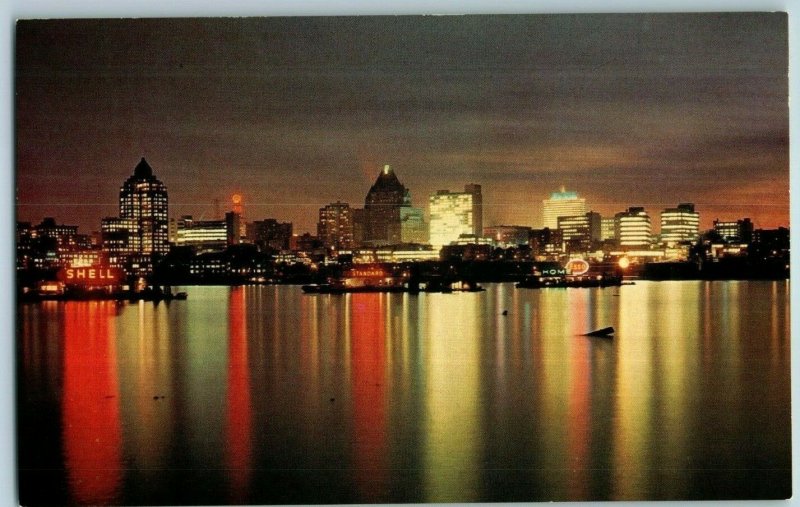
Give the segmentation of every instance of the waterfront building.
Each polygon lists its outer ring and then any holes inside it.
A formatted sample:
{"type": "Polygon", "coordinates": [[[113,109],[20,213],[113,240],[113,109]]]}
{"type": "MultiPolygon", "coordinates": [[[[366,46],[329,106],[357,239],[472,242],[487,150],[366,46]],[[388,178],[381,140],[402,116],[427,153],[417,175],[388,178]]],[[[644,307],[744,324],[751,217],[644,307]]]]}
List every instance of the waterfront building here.
{"type": "Polygon", "coordinates": [[[329,204],[319,209],[319,218],[317,226],[317,234],[319,239],[325,248],[336,251],[353,249],[353,231],[352,210],[348,203],[337,202],[329,204]]]}
{"type": "Polygon", "coordinates": [[[542,228],[544,229],[532,229],[530,235],[530,244],[533,256],[544,258],[558,257],[563,250],[563,240],[562,231],[558,229],[542,228]]]}
{"type": "Polygon", "coordinates": [[[466,242],[462,243],[453,243],[442,247],[440,255],[443,261],[451,261],[455,260],[462,261],[485,261],[491,258],[493,247],[489,244],[480,244],[473,242],[466,242]]]}
{"type": "Polygon", "coordinates": [[[558,229],[562,231],[562,238],[567,252],[586,252],[592,249],[601,239],[601,216],[597,212],[589,212],[584,214],[575,216],[560,216],[557,221],[558,225],[558,229]]]}
{"type": "Polygon", "coordinates": [[[666,209],[661,212],[661,243],[671,247],[683,242],[693,242],[697,240],[699,233],[699,213],[695,211],[693,203],[681,203],[675,208],[670,208],[666,209]]]}
{"type": "Polygon", "coordinates": [[[292,222],[279,222],[271,217],[263,220],[249,223],[247,230],[249,241],[257,246],[261,251],[270,250],[287,250],[292,248],[293,226],[292,222]]]}
{"type": "Polygon", "coordinates": [[[543,200],[543,228],[555,229],[558,228],[558,217],[567,216],[577,216],[586,214],[586,206],[585,199],[579,198],[577,192],[572,191],[568,191],[562,186],[560,191],[552,193],[550,198],[543,200]]]}
{"type": "Polygon", "coordinates": [[[49,238],[55,241],[58,248],[65,247],[71,243],[75,243],[78,227],[71,225],[57,224],[54,218],[50,217],[45,217],[41,223],[33,227],[31,235],[35,238],[49,238]]]}
{"type": "Polygon", "coordinates": [[[225,220],[203,220],[194,221],[191,215],[184,215],[177,221],[175,245],[180,246],[186,246],[191,247],[198,253],[218,251],[224,250],[228,245],[229,232],[228,225],[225,220]]]}
{"type": "Polygon", "coordinates": [[[101,220],[101,243],[103,251],[107,252],[110,256],[115,257],[123,256],[141,253],[141,236],[139,233],[139,221],[133,218],[107,217],[101,220]]]}
{"type": "Polygon", "coordinates": [[[744,218],[734,221],[726,221],[714,220],[713,225],[714,230],[725,243],[734,243],[749,244],[753,239],[753,224],[749,218],[744,218]]]}
{"type": "Polygon", "coordinates": [[[391,245],[372,247],[365,247],[357,248],[353,253],[353,263],[364,263],[387,262],[395,263],[404,262],[417,262],[433,260],[439,260],[439,251],[430,245],[412,244],[405,244],[401,245],[391,245]]]}
{"type": "Polygon", "coordinates": [[[129,242],[138,254],[166,254],[169,250],[168,225],[168,196],[166,186],[154,176],[153,171],[143,157],[134,170],[134,174],[123,183],[119,195],[119,219],[128,220],[133,226],[128,228],[129,233],[137,237],[129,242]]]}
{"type": "Polygon", "coordinates": [[[626,211],[615,214],[615,225],[616,239],[620,248],[625,249],[642,249],[649,248],[652,241],[651,220],[643,207],[629,207],[626,211]]]}
{"type": "Polygon", "coordinates": [[[475,194],[465,190],[474,185],[468,185],[463,192],[451,192],[447,190],[440,190],[430,196],[429,202],[430,220],[430,227],[429,238],[430,244],[436,247],[440,247],[458,239],[461,234],[475,234],[475,212],[476,208],[474,204],[475,194]]]}
{"type": "Polygon", "coordinates": [[[365,200],[363,219],[363,242],[374,245],[384,245],[401,243],[401,227],[400,208],[410,201],[408,192],[389,165],[385,165],[367,194],[365,200]]]}
{"type": "Polygon", "coordinates": [[[420,208],[416,208],[409,205],[400,208],[401,234],[401,244],[422,244],[428,242],[428,236],[427,225],[424,218],[424,211],[420,208]]]}
{"type": "Polygon", "coordinates": [[[790,257],[790,230],[784,227],[780,227],[776,229],[758,229],[753,232],[752,242],[748,247],[748,253],[753,260],[760,263],[782,261],[777,263],[785,266],[786,274],[788,276],[790,257]]]}
{"type": "Polygon", "coordinates": [[[525,245],[529,245],[531,232],[531,228],[526,226],[504,225],[497,225],[483,228],[483,236],[487,238],[491,238],[495,244],[503,247],[525,245]]]}

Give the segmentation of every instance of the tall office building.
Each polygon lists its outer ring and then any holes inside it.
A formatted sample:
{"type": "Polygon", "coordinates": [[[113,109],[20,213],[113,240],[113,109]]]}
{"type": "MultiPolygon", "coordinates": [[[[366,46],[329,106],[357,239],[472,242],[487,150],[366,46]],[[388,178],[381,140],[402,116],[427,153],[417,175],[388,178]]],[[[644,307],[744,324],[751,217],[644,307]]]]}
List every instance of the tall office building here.
{"type": "Polygon", "coordinates": [[[375,182],[368,192],[365,199],[363,233],[363,242],[375,245],[401,244],[401,226],[400,209],[409,199],[408,192],[389,165],[385,165],[375,182]]]}
{"type": "Polygon", "coordinates": [[[600,242],[601,238],[601,216],[595,212],[589,212],[582,215],[572,216],[562,216],[558,217],[558,227],[562,232],[562,237],[568,252],[587,252],[600,242]]]}
{"type": "Polygon", "coordinates": [[[452,193],[447,190],[439,190],[429,198],[430,214],[429,237],[430,244],[436,247],[447,245],[456,240],[463,234],[474,235],[474,194],[467,192],[452,193]]]}
{"type": "Polygon", "coordinates": [[[617,242],[619,247],[624,249],[635,248],[648,248],[652,242],[651,224],[651,220],[643,207],[630,207],[624,212],[617,213],[615,216],[615,231],[617,242]]]}
{"type": "Polygon", "coordinates": [[[698,239],[699,231],[699,213],[695,211],[693,203],[681,203],[675,208],[664,209],[661,213],[661,242],[670,247],[682,242],[692,242],[698,239]]]}
{"type": "Polygon", "coordinates": [[[337,202],[329,204],[319,209],[319,218],[317,226],[317,236],[326,248],[336,250],[349,250],[353,248],[353,229],[352,210],[348,203],[337,202]]]}
{"type": "Polygon", "coordinates": [[[564,187],[561,187],[560,191],[552,193],[550,198],[543,200],[543,227],[553,229],[558,228],[558,217],[575,216],[584,215],[586,212],[586,206],[585,199],[579,198],[577,192],[571,191],[566,191],[564,187]]]}
{"type": "Polygon", "coordinates": [[[130,234],[137,236],[129,244],[136,249],[135,253],[144,254],[167,253],[169,249],[168,226],[168,197],[167,190],[164,184],[154,176],[153,171],[143,157],[135,168],[134,174],[123,183],[119,195],[119,219],[133,221],[115,224],[107,223],[107,225],[118,230],[127,227],[130,234]]]}

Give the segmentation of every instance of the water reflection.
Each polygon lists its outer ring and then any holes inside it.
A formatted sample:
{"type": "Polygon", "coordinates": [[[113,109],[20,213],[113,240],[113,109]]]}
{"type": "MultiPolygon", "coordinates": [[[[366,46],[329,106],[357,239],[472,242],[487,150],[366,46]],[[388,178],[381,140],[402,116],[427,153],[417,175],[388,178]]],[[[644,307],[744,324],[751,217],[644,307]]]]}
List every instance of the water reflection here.
{"type": "Polygon", "coordinates": [[[249,367],[248,360],[247,303],[245,288],[235,286],[230,290],[228,309],[228,387],[226,411],[226,428],[225,437],[226,445],[225,462],[229,473],[230,503],[247,503],[251,470],[251,409],[249,367]]]}
{"type": "Polygon", "coordinates": [[[643,282],[636,285],[605,289],[516,290],[510,285],[489,285],[485,294],[365,294],[304,296],[297,287],[191,287],[189,301],[164,304],[59,303],[23,306],[20,310],[20,439],[22,503],[127,503],[132,504],[425,502],[746,498],[779,498],[790,494],[789,286],[782,282],[643,282]],[[585,331],[611,325],[618,331],[613,339],[582,337],[585,331]]]}
{"type": "Polygon", "coordinates": [[[122,432],[120,426],[119,395],[114,325],[115,302],[79,302],[69,304],[65,311],[63,336],[64,340],[63,433],[65,464],[67,470],[72,501],[79,504],[107,504],[115,501],[122,480],[121,453],[122,432]]]}
{"type": "Polygon", "coordinates": [[[426,308],[426,336],[428,343],[424,360],[427,370],[426,377],[424,427],[425,437],[424,460],[426,501],[433,502],[475,501],[480,498],[477,455],[478,450],[480,421],[478,381],[480,372],[479,337],[476,326],[479,316],[480,294],[468,294],[455,298],[448,294],[432,294],[426,308]]]}
{"type": "Polygon", "coordinates": [[[356,293],[351,296],[351,377],[355,463],[354,474],[361,498],[366,502],[387,501],[385,494],[388,479],[386,443],[387,424],[386,409],[386,382],[385,375],[387,355],[386,348],[386,295],[356,293]]]}

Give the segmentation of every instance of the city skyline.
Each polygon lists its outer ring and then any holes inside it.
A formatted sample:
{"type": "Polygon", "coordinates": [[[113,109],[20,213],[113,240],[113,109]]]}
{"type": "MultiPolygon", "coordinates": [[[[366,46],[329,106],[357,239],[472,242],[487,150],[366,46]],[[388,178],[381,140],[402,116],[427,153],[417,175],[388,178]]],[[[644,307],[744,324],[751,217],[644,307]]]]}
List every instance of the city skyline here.
{"type": "Polygon", "coordinates": [[[240,192],[248,221],[272,217],[295,223],[297,232],[314,231],[318,207],[338,201],[361,204],[378,168],[391,164],[411,191],[413,206],[425,208],[429,194],[473,182],[483,185],[484,225],[540,225],[542,200],[563,184],[586,198],[587,208],[608,216],[632,206],[644,206],[651,214],[691,201],[701,214],[701,228],[709,229],[712,221],[749,217],[761,228],[789,226],[788,118],[785,14],[738,14],[321,18],[25,21],[17,25],[17,218],[37,223],[45,215],[95,231],[101,217],[115,214],[117,185],[143,155],[170,191],[170,217],[211,215],[212,201],[240,192]]]}
{"type": "MultiPolygon", "coordinates": [[[[231,210],[238,215],[245,219],[245,223],[254,225],[263,220],[282,220],[281,217],[259,217],[248,215],[245,210],[247,205],[243,200],[241,193],[233,193],[224,202],[216,198],[200,217],[185,213],[176,216],[172,211],[169,215],[169,220],[176,223],[186,218],[197,221],[225,222],[225,217],[229,216],[231,210]]],[[[586,205],[580,193],[573,190],[568,190],[563,186],[549,195],[551,199],[557,196],[566,196],[572,199],[581,201],[582,212],[558,214],[559,219],[581,217],[585,214],[596,214],[606,219],[613,220],[615,215],[622,214],[632,208],[641,208],[653,220],[652,227],[652,232],[654,236],[662,233],[658,217],[664,213],[670,212],[683,206],[690,206],[694,209],[695,203],[679,203],[656,210],[651,210],[644,206],[628,206],[624,209],[607,215],[597,213],[590,205],[586,205]]],[[[418,209],[425,212],[425,224],[429,223],[431,218],[430,207],[434,198],[439,197],[444,193],[456,196],[469,195],[457,192],[453,193],[445,189],[440,189],[430,195],[420,207],[407,209],[418,209]]],[[[485,224],[482,230],[498,227],[525,227],[533,229],[542,229],[547,228],[546,224],[545,210],[543,210],[538,226],[529,224],[493,223],[485,224]]],[[[320,212],[324,209],[343,205],[354,211],[363,211],[363,205],[359,202],[352,203],[336,200],[337,201],[324,204],[316,211],[320,212]]],[[[37,219],[17,221],[33,224],[40,221],[53,220],[62,224],[81,228],[81,225],[71,224],[63,221],[53,213],[49,213],[37,219]]],[[[725,219],[704,217],[698,212],[699,217],[698,224],[711,223],[700,227],[700,231],[713,229],[717,221],[724,222],[732,219],[725,219]]],[[[319,236],[320,219],[318,214],[317,219],[309,229],[295,229],[295,236],[306,234],[319,236]]],[[[82,228],[82,234],[99,233],[103,223],[109,220],[119,220],[111,215],[98,220],[96,227],[82,228]]],[[[146,166],[152,176],[152,169],[143,157],[134,170],[135,175],[141,166],[146,166]]],[[[751,219],[733,210],[733,221],[744,219],[751,219]]],[[[387,165],[378,171],[378,182],[390,167],[387,165]]],[[[465,189],[471,187],[477,187],[480,195],[482,185],[471,183],[464,185],[465,189]]],[[[124,191],[131,182],[129,177],[120,189],[124,191]]],[[[479,233],[474,229],[475,236],[480,236],[485,233],[479,233]]],[[[413,194],[410,189],[406,189],[406,195],[413,194]]],[[[562,228],[556,225],[548,228],[554,229],[562,228]]],[[[481,209],[486,204],[480,204],[481,209]]],[[[756,222],[755,227],[761,227],[756,222]]],[[[492,203],[486,203],[491,207],[492,203]]]]}

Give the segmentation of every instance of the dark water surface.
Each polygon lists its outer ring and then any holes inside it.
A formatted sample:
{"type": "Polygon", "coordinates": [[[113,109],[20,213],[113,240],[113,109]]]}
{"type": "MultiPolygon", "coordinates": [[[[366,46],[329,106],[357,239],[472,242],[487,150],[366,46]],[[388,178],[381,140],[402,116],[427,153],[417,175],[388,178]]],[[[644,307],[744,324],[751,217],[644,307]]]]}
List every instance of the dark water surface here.
{"type": "Polygon", "coordinates": [[[641,282],[620,288],[522,290],[508,284],[488,285],[485,293],[303,295],[298,286],[188,287],[189,300],[168,303],[54,302],[21,305],[18,312],[20,496],[23,504],[105,503],[154,504],[440,502],[632,499],[780,498],[791,496],[789,282],[641,282]],[[617,329],[614,340],[577,336],[604,325],[617,329]]]}

